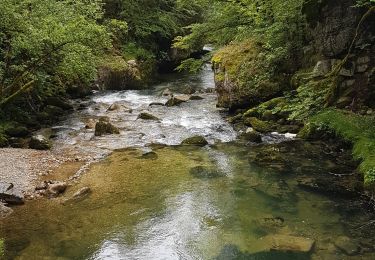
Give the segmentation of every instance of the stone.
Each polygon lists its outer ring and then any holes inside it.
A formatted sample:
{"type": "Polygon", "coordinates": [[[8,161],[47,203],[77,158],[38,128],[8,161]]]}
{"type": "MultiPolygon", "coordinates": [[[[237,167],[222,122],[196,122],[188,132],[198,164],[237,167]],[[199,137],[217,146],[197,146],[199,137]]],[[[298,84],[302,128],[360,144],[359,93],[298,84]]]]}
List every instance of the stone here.
{"type": "Polygon", "coordinates": [[[194,87],[190,86],[188,87],[186,87],[182,92],[183,94],[190,95],[194,94],[196,91],[196,89],[194,87]]]}
{"type": "Polygon", "coordinates": [[[204,98],[200,96],[196,95],[192,95],[189,99],[190,100],[203,100],[204,98]]]}
{"type": "Polygon", "coordinates": [[[138,65],[137,61],[135,60],[129,60],[128,59],[127,64],[132,67],[137,67],[138,65]]]}
{"type": "Polygon", "coordinates": [[[6,129],[5,132],[8,136],[13,137],[24,137],[29,136],[31,132],[25,127],[23,126],[14,126],[6,129]]]}
{"type": "Polygon", "coordinates": [[[159,102],[153,102],[149,104],[150,108],[152,106],[163,106],[166,104],[159,102]]]}
{"type": "Polygon", "coordinates": [[[356,70],[358,73],[362,73],[366,71],[369,67],[367,64],[362,64],[364,65],[358,65],[356,69],[356,70]]]}
{"type": "Polygon", "coordinates": [[[208,144],[207,140],[202,136],[195,136],[188,138],[181,142],[183,143],[180,144],[185,145],[189,145],[202,146],[202,147],[208,144]]]}
{"type": "Polygon", "coordinates": [[[45,181],[39,184],[35,187],[35,191],[46,190],[48,187],[48,183],[45,181]]]}
{"type": "Polygon", "coordinates": [[[255,117],[249,117],[244,120],[244,124],[248,126],[250,126],[255,130],[261,133],[265,133],[272,132],[273,130],[273,126],[271,123],[264,121],[261,120],[255,117]]]}
{"type": "Polygon", "coordinates": [[[78,190],[78,191],[74,193],[71,199],[76,201],[81,200],[89,196],[92,192],[91,188],[87,187],[84,187],[78,190]]]}
{"type": "Polygon", "coordinates": [[[117,103],[113,103],[107,110],[108,111],[113,111],[120,110],[121,109],[121,105],[117,103]]]}
{"type": "Polygon", "coordinates": [[[347,77],[351,77],[354,76],[355,68],[355,64],[353,62],[345,64],[341,70],[340,69],[339,75],[347,77]]]}
{"type": "Polygon", "coordinates": [[[160,119],[155,116],[146,112],[143,112],[139,114],[138,119],[146,120],[150,120],[159,121],[159,120],[160,119]]]}
{"type": "Polygon", "coordinates": [[[265,245],[266,249],[278,251],[290,252],[294,252],[307,253],[311,252],[314,246],[315,242],[314,240],[307,238],[288,235],[274,234],[276,235],[268,235],[264,237],[260,238],[265,245]]]}
{"type": "Polygon", "coordinates": [[[223,177],[226,175],[212,167],[201,166],[197,166],[190,169],[190,171],[189,171],[191,175],[197,178],[204,179],[210,179],[214,178],[223,177]]]}
{"type": "Polygon", "coordinates": [[[332,59],[326,59],[328,60],[324,60],[318,61],[313,70],[314,77],[315,76],[323,76],[327,74],[332,71],[333,66],[337,64],[338,62],[338,60],[332,59]]]}
{"type": "Polygon", "coordinates": [[[65,191],[67,187],[67,183],[63,182],[54,182],[49,184],[47,189],[47,193],[53,197],[56,197],[65,192],[65,191]]]}
{"type": "Polygon", "coordinates": [[[3,219],[7,217],[13,213],[13,210],[10,208],[6,206],[2,203],[0,201],[0,219],[3,219]]]}
{"type": "Polygon", "coordinates": [[[23,194],[15,189],[13,184],[11,183],[0,183],[0,201],[2,201],[10,205],[20,205],[24,204],[24,198],[23,194]]]}
{"type": "Polygon", "coordinates": [[[42,135],[36,135],[32,137],[30,141],[29,146],[31,149],[42,150],[49,150],[52,146],[52,144],[50,140],[44,136],[42,135]]]}
{"type": "Polygon", "coordinates": [[[344,236],[339,236],[334,242],[335,246],[340,250],[347,255],[352,256],[358,254],[360,249],[358,244],[354,242],[348,237],[344,236]]]}
{"type": "Polygon", "coordinates": [[[188,101],[189,99],[189,97],[185,98],[187,97],[181,96],[177,96],[179,97],[172,97],[166,102],[165,106],[169,107],[176,106],[177,106],[183,103],[188,101]]]}
{"type": "Polygon", "coordinates": [[[252,128],[248,128],[244,134],[243,133],[242,138],[248,141],[256,143],[260,143],[262,142],[262,138],[261,134],[256,131],[252,128]]]}
{"type": "Polygon", "coordinates": [[[120,133],[119,129],[109,122],[101,121],[99,121],[95,126],[95,136],[101,136],[107,134],[120,134],[120,133]]]}
{"type": "Polygon", "coordinates": [[[96,125],[97,121],[93,119],[89,119],[86,121],[85,128],[88,129],[94,129],[96,125]]]}
{"type": "Polygon", "coordinates": [[[368,56],[362,56],[364,57],[360,57],[357,59],[357,63],[359,64],[363,64],[371,62],[370,61],[370,57],[368,56]]]}
{"type": "Polygon", "coordinates": [[[168,88],[164,90],[163,89],[162,96],[173,96],[173,92],[168,88]]]}

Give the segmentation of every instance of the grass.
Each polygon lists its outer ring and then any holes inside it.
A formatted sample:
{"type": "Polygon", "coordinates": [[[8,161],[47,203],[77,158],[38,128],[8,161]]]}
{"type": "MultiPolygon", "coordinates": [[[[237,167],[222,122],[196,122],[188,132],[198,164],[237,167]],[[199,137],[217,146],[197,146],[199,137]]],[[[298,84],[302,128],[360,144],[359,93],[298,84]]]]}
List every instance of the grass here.
{"type": "Polygon", "coordinates": [[[364,176],[364,182],[366,186],[375,186],[375,118],[371,116],[363,116],[341,110],[329,109],[313,117],[311,122],[321,128],[327,128],[334,131],[336,135],[353,144],[353,157],[357,160],[361,161],[359,169],[364,176]]]}

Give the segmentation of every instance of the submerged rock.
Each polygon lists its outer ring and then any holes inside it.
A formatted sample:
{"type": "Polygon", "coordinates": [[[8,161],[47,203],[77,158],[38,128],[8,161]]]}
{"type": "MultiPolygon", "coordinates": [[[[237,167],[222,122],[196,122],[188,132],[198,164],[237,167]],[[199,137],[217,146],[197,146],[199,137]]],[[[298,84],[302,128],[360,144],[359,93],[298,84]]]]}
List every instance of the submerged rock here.
{"type": "Polygon", "coordinates": [[[185,145],[189,145],[204,146],[208,144],[207,140],[202,136],[194,136],[189,138],[188,138],[181,142],[183,143],[180,144],[185,145]]]}
{"type": "Polygon", "coordinates": [[[31,149],[42,150],[49,150],[52,146],[52,144],[50,140],[44,136],[42,135],[36,135],[31,138],[29,145],[31,149]]]}
{"type": "Polygon", "coordinates": [[[78,191],[74,193],[72,197],[63,201],[63,204],[74,202],[82,201],[83,200],[87,198],[92,192],[91,188],[87,187],[84,187],[78,190],[78,191]]]}
{"type": "Polygon", "coordinates": [[[141,159],[151,159],[153,160],[158,158],[158,156],[156,152],[152,151],[147,151],[149,152],[144,152],[141,157],[141,159]]]}
{"type": "Polygon", "coordinates": [[[55,183],[51,183],[48,185],[47,192],[50,196],[55,197],[59,196],[60,194],[64,193],[67,187],[67,183],[63,182],[53,182],[55,183]]]}
{"type": "Polygon", "coordinates": [[[102,120],[97,123],[96,122],[95,129],[95,136],[101,136],[105,134],[120,134],[120,133],[119,129],[110,123],[102,120]]]}
{"type": "Polygon", "coordinates": [[[0,219],[6,218],[7,217],[14,212],[13,211],[11,208],[10,208],[6,206],[2,203],[0,201],[0,219]]]}
{"type": "Polygon", "coordinates": [[[340,250],[347,255],[352,256],[358,254],[360,249],[358,244],[353,241],[348,237],[344,236],[340,236],[335,240],[334,245],[340,250]]]}
{"type": "Polygon", "coordinates": [[[315,243],[315,241],[311,239],[307,238],[287,235],[276,234],[274,235],[268,235],[262,238],[261,239],[265,245],[265,248],[270,250],[273,251],[296,252],[306,253],[311,252],[315,243]]]}
{"type": "Polygon", "coordinates": [[[198,166],[190,169],[190,174],[197,178],[204,179],[210,179],[214,178],[223,177],[226,175],[224,174],[218,170],[212,167],[198,166]]]}
{"type": "Polygon", "coordinates": [[[160,119],[153,115],[146,112],[143,112],[139,114],[138,119],[146,120],[150,120],[159,121],[160,119]]]}

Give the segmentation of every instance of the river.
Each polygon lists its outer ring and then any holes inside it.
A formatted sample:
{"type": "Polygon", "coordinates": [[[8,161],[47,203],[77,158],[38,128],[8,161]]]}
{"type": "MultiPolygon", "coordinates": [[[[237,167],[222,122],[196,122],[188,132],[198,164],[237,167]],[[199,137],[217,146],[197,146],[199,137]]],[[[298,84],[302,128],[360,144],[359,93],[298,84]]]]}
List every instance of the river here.
{"type": "Polygon", "coordinates": [[[264,143],[260,145],[249,144],[238,139],[236,131],[224,119],[223,112],[216,108],[216,96],[206,90],[213,87],[213,75],[208,68],[197,76],[174,76],[146,91],[126,91],[98,93],[85,102],[85,108],[69,116],[67,120],[55,127],[56,133],[55,149],[67,149],[75,151],[77,155],[89,154],[103,160],[93,164],[61,198],[30,201],[24,206],[16,208],[13,215],[1,223],[1,236],[5,239],[7,259],[226,259],[375,259],[374,248],[374,232],[366,227],[373,217],[367,210],[364,203],[355,192],[345,192],[344,188],[329,189],[343,182],[357,182],[359,178],[351,174],[356,168],[349,162],[350,154],[333,145],[317,142],[306,142],[275,134],[263,137],[264,143]],[[190,101],[176,107],[148,106],[154,102],[165,102],[167,98],[160,95],[167,88],[176,93],[181,92],[189,86],[202,92],[203,100],[190,101]],[[120,135],[93,137],[93,130],[85,129],[85,120],[107,116],[120,130],[120,135]],[[302,250],[271,250],[268,238],[276,236],[281,239],[298,238],[297,243],[315,242],[309,253],[302,250]],[[193,135],[204,135],[211,144],[205,147],[178,146],[182,140],[193,135]],[[82,187],[90,187],[93,193],[83,201],[63,202],[82,187]],[[137,119],[139,113],[145,110],[158,117],[160,121],[149,121],[137,119]],[[115,102],[132,109],[132,114],[127,110],[107,111],[108,107],[115,102]],[[314,189],[316,183],[325,184],[329,188],[314,189]]]}

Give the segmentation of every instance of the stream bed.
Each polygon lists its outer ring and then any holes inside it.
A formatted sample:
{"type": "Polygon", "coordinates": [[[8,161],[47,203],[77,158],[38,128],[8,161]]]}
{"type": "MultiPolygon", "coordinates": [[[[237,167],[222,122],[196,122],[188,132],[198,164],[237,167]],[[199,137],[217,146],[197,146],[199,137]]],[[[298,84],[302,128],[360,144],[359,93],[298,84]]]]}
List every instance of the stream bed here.
{"type": "Polygon", "coordinates": [[[350,162],[351,155],[340,147],[319,142],[306,142],[283,136],[263,137],[268,141],[260,145],[248,144],[237,139],[237,133],[223,118],[220,111],[215,107],[215,94],[202,91],[203,100],[189,101],[177,107],[168,108],[163,106],[149,107],[150,103],[167,101],[159,95],[166,87],[177,93],[188,86],[203,90],[213,87],[212,73],[207,69],[197,76],[170,80],[147,91],[127,91],[95,94],[84,109],[72,115],[60,125],[55,127],[57,134],[55,149],[73,149],[78,154],[109,155],[98,163],[93,164],[63,196],[55,199],[42,199],[28,202],[25,206],[14,208],[14,214],[0,223],[1,236],[5,241],[7,259],[115,259],[328,259],[375,259],[373,218],[356,189],[362,181],[355,173],[356,165],[350,162]],[[85,129],[85,120],[106,115],[120,130],[120,134],[93,138],[93,130],[85,129]],[[193,135],[204,135],[211,144],[205,147],[178,146],[182,140],[193,135]],[[78,190],[88,186],[92,192],[88,197],[77,201],[66,201],[78,190]],[[137,120],[137,115],[144,109],[161,119],[157,122],[137,120]],[[132,108],[132,113],[125,111],[108,112],[107,108],[115,101],[132,108]],[[284,250],[289,238],[296,239],[296,244],[302,244],[302,249],[284,250]],[[270,238],[280,240],[280,248],[276,249],[270,238]],[[312,245],[308,250],[304,250],[306,243],[312,245]]]}

